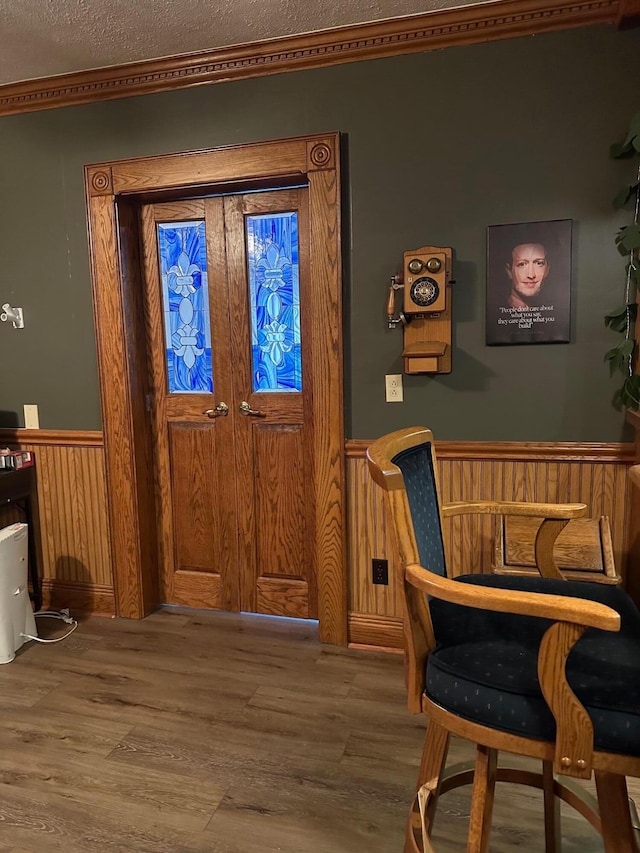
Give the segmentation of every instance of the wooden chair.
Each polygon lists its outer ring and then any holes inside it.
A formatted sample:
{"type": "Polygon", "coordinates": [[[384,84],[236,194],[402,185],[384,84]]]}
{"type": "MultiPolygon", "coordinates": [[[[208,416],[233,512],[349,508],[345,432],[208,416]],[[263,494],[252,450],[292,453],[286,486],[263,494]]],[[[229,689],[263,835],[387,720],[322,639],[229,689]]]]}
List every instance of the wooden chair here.
{"type": "Polygon", "coordinates": [[[433,436],[428,429],[417,427],[394,432],[374,442],[368,450],[368,465],[374,481],[386,491],[401,559],[409,710],[426,714],[428,721],[416,797],[410,811],[404,853],[433,853],[430,835],[439,795],[464,783],[473,782],[468,842],[468,853],[487,853],[495,782],[521,782],[544,790],[546,853],[560,851],[559,799],[571,804],[601,833],[606,853],[637,853],[625,775],[640,776],[640,613],[620,586],[562,579],[553,560],[553,541],[570,519],[585,516],[586,506],[477,501],[440,504],[433,436]],[[448,579],[442,536],[442,518],[472,513],[544,518],[533,544],[541,577],[472,574],[448,579]],[[451,733],[476,743],[475,768],[445,768],[451,733]],[[498,750],[542,760],[541,773],[497,767],[498,750]],[[595,773],[598,805],[572,779],[588,779],[595,773]]]}

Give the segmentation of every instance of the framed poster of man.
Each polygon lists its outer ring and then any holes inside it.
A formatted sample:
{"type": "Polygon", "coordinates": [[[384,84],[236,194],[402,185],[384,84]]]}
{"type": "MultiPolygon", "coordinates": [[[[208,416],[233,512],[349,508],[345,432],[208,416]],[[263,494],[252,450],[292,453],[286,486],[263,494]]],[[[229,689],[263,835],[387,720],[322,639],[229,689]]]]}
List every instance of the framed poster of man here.
{"type": "Polygon", "coordinates": [[[554,220],[548,221],[488,226],[487,267],[486,344],[492,345],[570,342],[571,258],[572,220],[554,220]]]}

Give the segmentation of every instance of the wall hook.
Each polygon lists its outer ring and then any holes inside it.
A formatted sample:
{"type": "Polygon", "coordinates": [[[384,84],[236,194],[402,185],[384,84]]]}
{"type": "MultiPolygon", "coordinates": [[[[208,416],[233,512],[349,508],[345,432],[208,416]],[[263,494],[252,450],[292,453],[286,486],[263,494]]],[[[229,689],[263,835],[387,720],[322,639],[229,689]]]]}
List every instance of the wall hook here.
{"type": "Polygon", "coordinates": [[[23,309],[18,307],[11,307],[10,303],[6,303],[2,305],[2,312],[0,315],[0,321],[5,322],[8,320],[12,322],[14,328],[19,329],[24,328],[23,309]]]}

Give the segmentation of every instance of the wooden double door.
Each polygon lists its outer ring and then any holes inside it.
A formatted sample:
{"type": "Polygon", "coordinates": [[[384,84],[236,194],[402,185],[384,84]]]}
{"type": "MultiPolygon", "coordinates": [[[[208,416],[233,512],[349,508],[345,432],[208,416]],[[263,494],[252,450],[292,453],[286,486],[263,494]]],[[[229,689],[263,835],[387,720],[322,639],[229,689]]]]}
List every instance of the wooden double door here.
{"type": "Polygon", "coordinates": [[[161,600],[182,605],[317,619],[316,514],[314,421],[310,350],[311,322],[308,188],[224,195],[144,205],[140,208],[145,299],[144,310],[149,377],[147,405],[152,421],[161,600]]]}

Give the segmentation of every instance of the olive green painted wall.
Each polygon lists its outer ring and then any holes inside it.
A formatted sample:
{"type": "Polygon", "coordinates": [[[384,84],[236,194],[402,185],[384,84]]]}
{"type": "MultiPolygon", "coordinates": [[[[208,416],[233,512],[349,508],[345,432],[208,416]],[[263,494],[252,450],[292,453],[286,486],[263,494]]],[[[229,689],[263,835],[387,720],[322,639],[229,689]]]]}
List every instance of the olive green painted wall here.
{"type": "Polygon", "coordinates": [[[640,31],[619,34],[612,28],[598,27],[271,77],[0,119],[0,300],[23,306],[26,326],[22,332],[0,324],[2,425],[21,424],[23,403],[38,403],[42,428],[98,429],[100,416],[82,180],[85,163],[336,130],[345,133],[346,436],[370,439],[388,430],[415,423],[429,424],[440,439],[615,441],[625,437],[624,418],[609,403],[615,387],[603,363],[603,353],[616,339],[603,325],[603,314],[622,303],[623,265],[612,242],[622,215],[613,213],[610,201],[629,174],[629,163],[608,161],[608,145],[624,133],[630,116],[640,108],[632,93],[640,92],[640,31]],[[485,240],[488,224],[560,218],[574,219],[573,328],[571,344],[489,348],[484,345],[485,240]],[[405,403],[384,403],[384,374],[401,372],[401,333],[387,330],[384,316],[388,279],[398,269],[403,250],[430,243],[454,247],[454,368],[451,376],[405,376],[405,403]]]}

